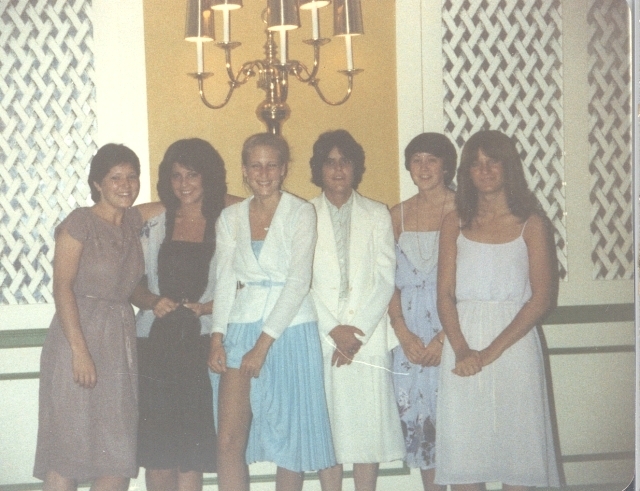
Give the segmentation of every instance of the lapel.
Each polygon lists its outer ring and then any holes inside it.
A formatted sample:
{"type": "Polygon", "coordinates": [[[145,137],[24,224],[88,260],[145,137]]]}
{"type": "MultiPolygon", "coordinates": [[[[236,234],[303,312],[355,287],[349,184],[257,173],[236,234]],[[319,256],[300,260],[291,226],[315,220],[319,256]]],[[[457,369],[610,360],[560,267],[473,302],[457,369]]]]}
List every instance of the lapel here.
{"type": "Polygon", "coordinates": [[[354,190],[353,202],[351,218],[349,253],[349,279],[355,278],[362,264],[366,263],[372,259],[367,256],[367,244],[369,240],[370,232],[374,224],[371,223],[370,217],[363,205],[363,198],[354,190]]]}
{"type": "Polygon", "coordinates": [[[260,270],[262,269],[257,258],[255,256],[251,242],[251,230],[249,216],[249,205],[253,197],[250,197],[241,203],[237,219],[238,247],[241,252],[241,257],[245,257],[245,264],[250,264],[254,268],[260,270]]]}
{"type": "Polygon", "coordinates": [[[256,259],[258,264],[261,268],[271,258],[276,257],[282,253],[282,242],[285,236],[283,228],[288,225],[285,220],[288,215],[288,211],[290,207],[289,195],[283,191],[265,238],[259,257],[256,259]]]}
{"type": "Polygon", "coordinates": [[[328,206],[324,194],[322,194],[315,199],[318,235],[316,246],[317,251],[322,252],[321,256],[324,263],[319,267],[324,268],[329,268],[337,272],[339,282],[339,266],[333,226],[328,206]]]}

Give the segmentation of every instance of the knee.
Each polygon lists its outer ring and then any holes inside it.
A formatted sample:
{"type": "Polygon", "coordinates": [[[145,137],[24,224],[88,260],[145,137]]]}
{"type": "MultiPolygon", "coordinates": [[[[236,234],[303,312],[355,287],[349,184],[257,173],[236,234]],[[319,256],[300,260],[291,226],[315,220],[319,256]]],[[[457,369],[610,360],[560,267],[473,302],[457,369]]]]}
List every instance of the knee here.
{"type": "Polygon", "coordinates": [[[246,446],[246,441],[248,436],[243,430],[238,430],[221,428],[217,436],[218,455],[221,456],[225,454],[236,454],[240,453],[244,454],[246,446]]]}

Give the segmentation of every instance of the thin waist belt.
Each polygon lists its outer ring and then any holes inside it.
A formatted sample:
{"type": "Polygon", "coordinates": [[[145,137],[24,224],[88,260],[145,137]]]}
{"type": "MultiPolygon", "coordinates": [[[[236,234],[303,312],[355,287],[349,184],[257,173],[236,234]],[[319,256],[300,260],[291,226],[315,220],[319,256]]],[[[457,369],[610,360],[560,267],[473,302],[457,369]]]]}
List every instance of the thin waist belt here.
{"type": "Polygon", "coordinates": [[[78,298],[84,298],[101,301],[106,303],[123,304],[127,305],[129,304],[128,299],[119,299],[100,297],[90,295],[76,294],[74,295],[78,298]]]}

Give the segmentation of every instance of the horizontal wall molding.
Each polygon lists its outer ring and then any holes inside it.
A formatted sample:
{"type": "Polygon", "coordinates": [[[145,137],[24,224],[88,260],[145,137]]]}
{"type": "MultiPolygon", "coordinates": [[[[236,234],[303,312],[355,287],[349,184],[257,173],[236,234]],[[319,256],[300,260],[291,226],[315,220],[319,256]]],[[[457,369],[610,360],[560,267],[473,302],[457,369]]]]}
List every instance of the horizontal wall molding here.
{"type": "MultiPolygon", "coordinates": [[[[635,319],[635,306],[632,302],[624,304],[576,305],[557,307],[543,322],[543,326],[578,324],[587,324],[611,322],[629,322],[635,319]]],[[[43,345],[48,329],[25,329],[21,330],[0,330],[0,349],[39,347],[43,345]]],[[[561,350],[574,349],[582,350],[588,348],[561,348],[561,350]]],[[[604,352],[599,348],[593,346],[594,352],[604,352]]],[[[548,353],[553,354],[555,349],[550,349],[548,353]]],[[[625,347],[623,352],[629,348],[625,347]]]]}
{"type": "Polygon", "coordinates": [[[628,460],[635,459],[635,453],[632,451],[626,451],[624,452],[615,452],[603,453],[585,454],[567,455],[563,455],[560,460],[564,463],[578,463],[598,461],[628,460]]]}
{"type": "Polygon", "coordinates": [[[608,345],[606,346],[574,347],[560,348],[548,348],[547,351],[549,355],[576,355],[595,354],[618,353],[635,353],[635,345],[608,345]]]}
{"type": "Polygon", "coordinates": [[[559,306],[541,323],[546,326],[553,325],[576,324],[587,324],[609,322],[626,322],[635,320],[635,307],[634,303],[625,303],[621,304],[578,305],[564,306],[559,306]]]}

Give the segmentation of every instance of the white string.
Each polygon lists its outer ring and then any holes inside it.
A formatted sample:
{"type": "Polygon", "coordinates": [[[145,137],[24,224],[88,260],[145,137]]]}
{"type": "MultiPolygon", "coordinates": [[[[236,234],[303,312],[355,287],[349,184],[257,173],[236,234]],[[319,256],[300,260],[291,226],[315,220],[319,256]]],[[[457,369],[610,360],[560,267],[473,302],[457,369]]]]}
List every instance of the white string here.
{"type": "MultiPolygon", "coordinates": [[[[392,374],[397,375],[408,376],[411,374],[407,373],[395,372],[394,371],[383,366],[372,364],[364,361],[352,359],[351,360],[352,363],[357,363],[376,368],[389,372],[392,374]]],[[[329,341],[325,338],[323,338],[323,341],[331,346],[341,354],[347,358],[349,357],[329,341]]]]}

